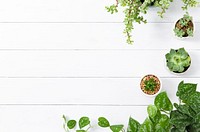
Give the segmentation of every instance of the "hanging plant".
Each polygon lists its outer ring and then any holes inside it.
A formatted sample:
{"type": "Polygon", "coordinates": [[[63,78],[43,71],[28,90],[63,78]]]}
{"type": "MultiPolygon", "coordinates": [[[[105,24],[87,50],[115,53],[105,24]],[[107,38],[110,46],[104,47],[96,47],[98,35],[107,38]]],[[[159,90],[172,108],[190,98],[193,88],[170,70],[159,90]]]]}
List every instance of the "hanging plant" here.
{"type": "Polygon", "coordinates": [[[120,6],[124,8],[125,8],[124,11],[125,17],[123,23],[124,21],[125,26],[124,33],[125,33],[127,38],[127,42],[128,44],[132,44],[133,43],[132,34],[131,36],[132,31],[134,28],[133,23],[135,23],[135,22],[140,24],[143,23],[147,23],[147,21],[148,20],[144,19],[143,15],[147,13],[148,9],[149,6],[152,5],[161,9],[162,10],[158,11],[158,14],[162,19],[164,14],[169,7],[172,0],[116,0],[116,4],[111,5],[106,7],[107,11],[111,13],[111,14],[119,12],[118,11],[118,7],[120,6]]]}

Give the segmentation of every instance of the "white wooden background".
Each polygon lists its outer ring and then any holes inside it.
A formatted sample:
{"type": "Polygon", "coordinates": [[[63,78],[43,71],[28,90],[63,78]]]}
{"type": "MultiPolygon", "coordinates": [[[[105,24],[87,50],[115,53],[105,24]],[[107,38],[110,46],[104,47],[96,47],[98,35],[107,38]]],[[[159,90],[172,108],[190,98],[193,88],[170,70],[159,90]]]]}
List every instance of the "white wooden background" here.
{"type": "MultiPolygon", "coordinates": [[[[179,19],[183,14],[180,1],[174,1],[163,20],[156,16],[157,8],[151,8],[149,13],[146,16],[150,23],[140,25],[136,24],[133,34],[135,42],[133,46],[125,43],[125,38],[123,33],[123,14],[112,15],[108,14],[103,6],[113,4],[114,0],[30,0],[1,0],[0,5],[0,132],[65,132],[62,128],[62,114],[77,119],[82,116],[89,116],[94,124],[99,116],[105,116],[114,124],[127,124],[129,116],[136,118],[141,122],[146,118],[146,105],[153,103],[153,98],[146,97],[139,91],[139,83],[142,76],[149,73],[153,73],[161,77],[163,84],[163,90],[167,91],[170,97],[173,101],[177,101],[175,94],[179,82],[183,80],[187,82],[200,83],[200,19],[199,15],[200,11],[200,7],[189,10],[195,21],[195,37],[182,40],[175,37],[172,31],[175,21],[179,19]],[[168,52],[170,48],[178,48],[185,47],[192,56],[192,65],[190,71],[186,74],[182,76],[177,76],[169,73],[164,64],[164,55],[168,52]]],[[[90,131],[102,132],[102,129],[95,128],[90,131]]]]}

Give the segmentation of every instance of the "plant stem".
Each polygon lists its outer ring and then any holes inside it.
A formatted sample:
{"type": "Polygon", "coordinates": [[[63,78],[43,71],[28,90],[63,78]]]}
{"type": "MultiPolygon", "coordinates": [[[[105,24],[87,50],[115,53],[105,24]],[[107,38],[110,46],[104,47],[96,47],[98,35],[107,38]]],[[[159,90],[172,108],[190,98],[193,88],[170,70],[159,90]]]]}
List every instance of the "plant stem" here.
{"type": "Polygon", "coordinates": [[[170,113],[164,110],[161,110],[161,112],[163,112],[169,115],[170,113]]]}

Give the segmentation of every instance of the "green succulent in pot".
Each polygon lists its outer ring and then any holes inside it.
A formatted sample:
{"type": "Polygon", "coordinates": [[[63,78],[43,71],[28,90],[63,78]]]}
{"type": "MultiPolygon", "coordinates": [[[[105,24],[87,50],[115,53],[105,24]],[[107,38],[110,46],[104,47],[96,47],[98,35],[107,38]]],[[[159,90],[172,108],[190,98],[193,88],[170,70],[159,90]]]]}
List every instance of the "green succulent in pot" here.
{"type": "Polygon", "coordinates": [[[172,49],[171,48],[170,52],[165,55],[167,67],[169,68],[169,70],[175,73],[182,73],[186,71],[187,71],[191,64],[191,60],[190,56],[187,51],[183,48],[179,48],[178,50],[172,49]]]}
{"type": "Polygon", "coordinates": [[[192,18],[187,12],[183,17],[184,18],[179,19],[176,23],[175,25],[174,32],[176,36],[182,38],[182,37],[186,37],[191,36],[189,37],[193,36],[194,28],[194,26],[192,18]]]}

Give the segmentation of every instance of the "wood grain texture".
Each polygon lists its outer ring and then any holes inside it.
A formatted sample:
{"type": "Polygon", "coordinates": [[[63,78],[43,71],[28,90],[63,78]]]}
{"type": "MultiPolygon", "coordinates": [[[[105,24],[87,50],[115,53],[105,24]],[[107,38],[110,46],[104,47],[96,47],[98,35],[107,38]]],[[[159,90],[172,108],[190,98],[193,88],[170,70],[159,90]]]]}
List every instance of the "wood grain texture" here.
{"type": "MultiPolygon", "coordinates": [[[[98,1],[90,0],[36,0],[6,0],[1,2],[0,9],[0,22],[122,22],[125,14],[121,13],[115,15],[111,15],[105,11],[105,6],[115,3],[115,0],[96,0],[98,1]]],[[[164,19],[159,18],[157,15],[158,8],[151,8],[148,15],[145,17],[151,22],[174,22],[181,17],[184,13],[181,8],[183,2],[179,1],[174,1],[167,12],[164,19]]],[[[200,18],[198,16],[200,11],[199,7],[189,11],[192,16],[194,16],[195,21],[200,22],[200,18]]],[[[121,12],[124,10],[119,10],[121,12]]]]}
{"type": "Polygon", "coordinates": [[[122,31],[124,27],[122,23],[75,23],[77,24],[70,23],[54,24],[50,23],[46,24],[36,23],[30,23],[26,24],[22,23],[13,23],[9,24],[0,24],[0,49],[63,49],[166,49],[184,47],[190,49],[200,49],[200,37],[200,23],[195,23],[195,30],[194,37],[185,39],[180,39],[175,36],[173,31],[174,23],[160,23],[136,24],[134,30],[132,34],[135,42],[133,45],[128,45],[126,42],[126,38],[122,31]]]}
{"type": "MultiPolygon", "coordinates": [[[[3,78],[12,77],[10,78],[27,77],[29,78],[34,77],[50,78],[53,77],[98,77],[110,77],[116,78],[121,77],[125,78],[134,77],[141,77],[146,74],[154,73],[161,77],[177,77],[177,75],[172,75],[169,71],[165,66],[165,54],[170,50],[92,50],[78,51],[68,50],[66,51],[0,51],[0,60],[1,64],[0,69],[0,77],[3,78]]],[[[199,58],[200,54],[199,50],[188,50],[189,53],[192,59],[192,63],[190,69],[181,77],[199,77],[200,73],[199,66],[200,68],[200,62],[199,58]]]]}
{"type": "Polygon", "coordinates": [[[116,106],[118,107],[112,106],[2,106],[4,107],[0,107],[0,131],[3,132],[14,132],[12,131],[21,132],[25,132],[29,131],[30,132],[63,132],[63,122],[62,115],[64,114],[68,116],[68,118],[75,119],[79,120],[78,119],[83,116],[87,116],[91,118],[91,122],[94,126],[95,125],[93,129],[92,128],[90,132],[109,132],[111,131],[107,129],[101,129],[96,126],[98,117],[100,116],[104,116],[108,118],[112,124],[123,124],[127,127],[129,117],[131,116],[137,119],[141,122],[143,122],[144,121],[147,114],[146,109],[146,107],[136,106],[116,106]]]}
{"type": "MultiPolygon", "coordinates": [[[[45,104],[49,104],[49,105],[53,104],[80,105],[104,105],[108,106],[111,105],[120,106],[124,105],[127,106],[140,105],[138,106],[152,104],[154,99],[149,97],[144,96],[139,86],[140,82],[140,78],[109,78],[111,79],[105,78],[60,78],[54,79],[56,78],[48,79],[49,78],[43,79],[31,79],[24,78],[20,79],[0,79],[0,104],[45,104]]],[[[186,82],[196,83],[200,82],[200,78],[161,78],[162,84],[163,85],[162,90],[167,92],[170,98],[174,102],[178,102],[176,95],[177,88],[179,83],[183,80],[186,82]]],[[[198,86],[198,90],[200,90],[200,86],[198,86]]]]}

